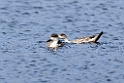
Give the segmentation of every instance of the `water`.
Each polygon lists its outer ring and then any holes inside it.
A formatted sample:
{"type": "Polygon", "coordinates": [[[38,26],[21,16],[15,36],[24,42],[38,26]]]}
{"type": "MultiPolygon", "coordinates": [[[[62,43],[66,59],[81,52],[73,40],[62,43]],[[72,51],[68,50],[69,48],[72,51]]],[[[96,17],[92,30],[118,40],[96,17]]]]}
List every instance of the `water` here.
{"type": "Polygon", "coordinates": [[[122,0],[63,0],[6,0],[1,0],[0,7],[0,83],[123,83],[124,81],[124,35],[124,1],[122,0]],[[102,30],[104,33],[99,40],[100,44],[67,44],[63,47],[60,47],[58,50],[54,51],[48,49],[45,44],[45,41],[49,39],[50,34],[55,33],[59,34],[60,33],[66,33],[69,39],[73,39],[79,37],[91,35],[101,32],[102,30]]]}

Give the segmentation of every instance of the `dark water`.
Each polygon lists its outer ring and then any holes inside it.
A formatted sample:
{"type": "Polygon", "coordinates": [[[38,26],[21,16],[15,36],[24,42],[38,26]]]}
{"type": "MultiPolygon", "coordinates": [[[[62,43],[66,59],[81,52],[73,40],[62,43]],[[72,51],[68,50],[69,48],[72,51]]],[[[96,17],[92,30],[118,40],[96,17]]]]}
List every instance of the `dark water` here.
{"type": "Polygon", "coordinates": [[[0,83],[124,83],[124,0],[1,0],[0,7],[0,83]],[[99,40],[100,44],[67,44],[63,47],[62,47],[55,51],[51,51],[46,47],[45,42],[49,38],[49,34],[56,33],[58,34],[63,32],[67,34],[69,39],[73,39],[79,37],[96,34],[104,30],[104,33],[99,40]]]}

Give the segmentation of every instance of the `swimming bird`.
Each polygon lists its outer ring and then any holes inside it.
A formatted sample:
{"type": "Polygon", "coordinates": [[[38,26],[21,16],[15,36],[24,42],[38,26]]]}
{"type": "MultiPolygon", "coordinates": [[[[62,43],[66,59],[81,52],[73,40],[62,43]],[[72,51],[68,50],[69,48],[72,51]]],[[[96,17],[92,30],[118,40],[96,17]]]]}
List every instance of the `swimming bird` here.
{"type": "Polygon", "coordinates": [[[61,46],[63,46],[63,42],[60,41],[58,35],[56,34],[51,34],[50,38],[47,42],[46,40],[46,45],[47,47],[55,49],[61,46]]]}
{"type": "Polygon", "coordinates": [[[97,43],[98,39],[100,38],[103,33],[103,31],[99,33],[100,34],[89,36],[83,37],[73,40],[70,41],[67,37],[66,34],[63,33],[59,34],[59,38],[64,39],[65,42],[70,43],[78,43],[76,44],[86,43],[90,42],[97,43]]]}

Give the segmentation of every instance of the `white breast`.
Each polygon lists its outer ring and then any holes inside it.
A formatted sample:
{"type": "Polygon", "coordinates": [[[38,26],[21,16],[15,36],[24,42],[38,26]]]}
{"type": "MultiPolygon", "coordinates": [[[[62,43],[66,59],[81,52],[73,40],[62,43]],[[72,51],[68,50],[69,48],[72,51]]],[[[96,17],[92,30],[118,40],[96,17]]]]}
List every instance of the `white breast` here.
{"type": "Polygon", "coordinates": [[[55,41],[51,43],[50,46],[51,47],[57,47],[58,45],[58,41],[55,41]]]}

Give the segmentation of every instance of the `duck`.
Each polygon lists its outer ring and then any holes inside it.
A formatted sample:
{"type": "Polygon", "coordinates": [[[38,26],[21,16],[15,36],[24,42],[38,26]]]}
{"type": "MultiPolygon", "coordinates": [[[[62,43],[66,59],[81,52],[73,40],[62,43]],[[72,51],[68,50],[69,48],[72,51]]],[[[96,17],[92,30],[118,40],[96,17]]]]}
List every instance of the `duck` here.
{"type": "Polygon", "coordinates": [[[63,33],[59,34],[59,38],[62,39],[64,39],[65,42],[70,43],[80,44],[83,43],[89,43],[90,42],[97,43],[98,39],[100,38],[103,33],[103,31],[98,34],[90,36],[87,36],[79,38],[73,40],[69,40],[66,35],[66,34],[63,33]]]}
{"type": "Polygon", "coordinates": [[[63,42],[59,40],[59,38],[57,34],[54,33],[50,35],[50,39],[46,41],[46,45],[47,47],[55,49],[59,47],[63,46],[63,42]]]}

